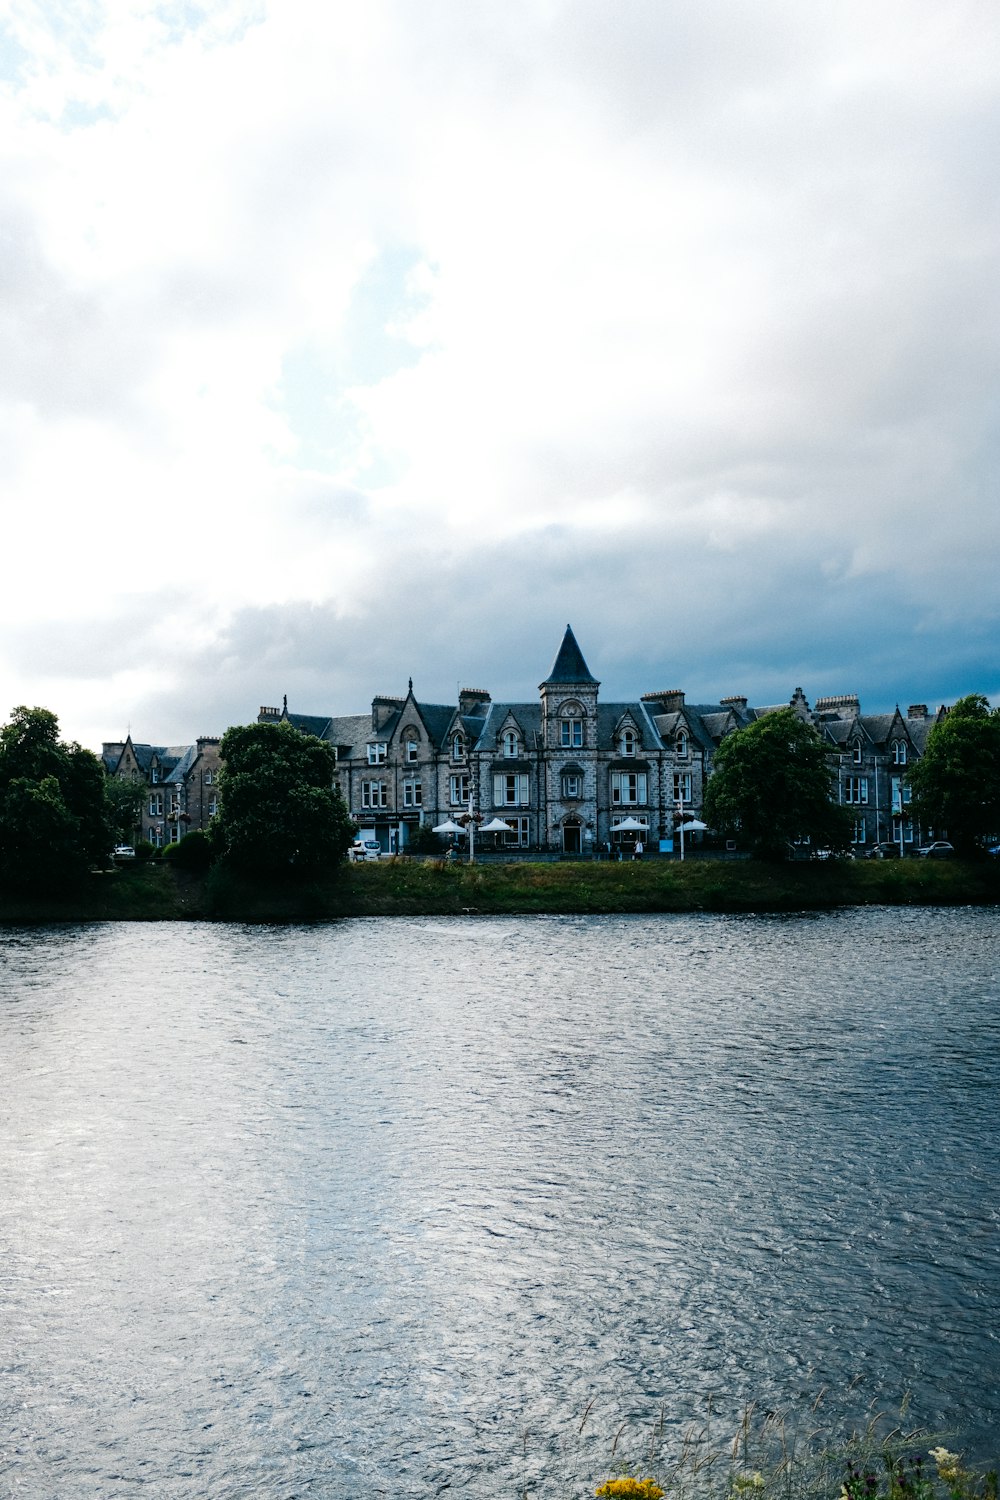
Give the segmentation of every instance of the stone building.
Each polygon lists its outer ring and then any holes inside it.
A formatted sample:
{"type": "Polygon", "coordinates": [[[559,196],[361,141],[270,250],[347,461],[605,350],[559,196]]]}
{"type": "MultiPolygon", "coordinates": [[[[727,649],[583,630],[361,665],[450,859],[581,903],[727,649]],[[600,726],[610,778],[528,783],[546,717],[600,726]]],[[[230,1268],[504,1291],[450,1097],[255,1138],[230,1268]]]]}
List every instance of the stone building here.
{"type": "Polygon", "coordinates": [[[105,742],[102,747],[102,759],[107,775],[142,783],[149,789],[143,803],[140,822],[134,832],[134,839],[148,841],[158,848],[177,842],[189,831],[206,828],[217,807],[220,737],[200,736],[193,745],[166,747],[133,742],[130,734],[124,742],[105,742]]]}
{"type": "Polygon", "coordinates": [[[890,839],[908,845],[919,835],[906,815],[905,767],[921,754],[935,717],[919,704],[902,713],[862,716],[857,696],[823,698],[812,709],[800,688],[786,704],[753,708],[745,697],[733,696],[714,704],[689,704],[679,688],[643,694],[637,701],[605,702],[569,625],[551,667],[533,700],[496,703],[485,689],[462,690],[455,705],[428,704],[417,699],[411,679],[405,696],[375,696],[370,714],[341,717],[306,716],[275,708],[261,708],[259,722],[288,722],[329,742],[336,751],[338,783],[363,836],[377,838],[385,851],[402,851],[419,825],[431,827],[472,813],[481,824],[499,816],[511,831],[497,836],[502,847],[576,855],[640,839],[652,850],[669,846],[679,822],[699,815],[715,748],[725,735],[787,705],[813,724],[829,743],[838,800],[856,810],[855,841],[859,848],[890,839]]]}

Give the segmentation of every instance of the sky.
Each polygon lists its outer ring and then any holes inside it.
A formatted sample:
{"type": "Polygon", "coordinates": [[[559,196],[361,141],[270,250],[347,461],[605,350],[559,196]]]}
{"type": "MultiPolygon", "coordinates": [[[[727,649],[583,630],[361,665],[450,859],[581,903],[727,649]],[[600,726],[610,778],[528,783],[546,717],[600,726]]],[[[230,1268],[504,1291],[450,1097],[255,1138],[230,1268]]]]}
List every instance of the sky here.
{"type": "Polygon", "coordinates": [[[364,713],[376,691],[452,703],[460,685],[516,700],[533,699],[569,621],[607,701],[675,687],[700,704],[739,692],[758,704],[855,691],[868,711],[1000,691],[1000,411],[1000,9],[993,0],[527,0],[205,0],[8,0],[0,19],[0,721],[20,702],[52,708],[66,738],[180,744],[254,718],[264,703],[312,714],[364,713]]]}

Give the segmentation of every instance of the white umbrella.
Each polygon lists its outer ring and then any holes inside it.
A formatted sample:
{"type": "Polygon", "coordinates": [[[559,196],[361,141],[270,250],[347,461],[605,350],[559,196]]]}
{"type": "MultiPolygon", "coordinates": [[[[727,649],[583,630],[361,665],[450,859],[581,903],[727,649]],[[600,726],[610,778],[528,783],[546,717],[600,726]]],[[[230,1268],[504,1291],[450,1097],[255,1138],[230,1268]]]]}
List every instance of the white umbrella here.
{"type": "Polygon", "coordinates": [[[433,827],[431,831],[435,833],[446,834],[459,834],[465,831],[462,826],[450,819],[440,824],[433,827]]]}
{"type": "Polygon", "coordinates": [[[646,831],[646,824],[641,822],[630,816],[613,825],[613,831],[646,831]]]}
{"type": "Polygon", "coordinates": [[[685,832],[700,831],[707,831],[708,825],[697,819],[692,819],[680,826],[685,832]]]}
{"type": "Polygon", "coordinates": [[[481,833],[513,832],[512,827],[498,817],[494,817],[490,822],[483,825],[480,829],[481,833]]]}

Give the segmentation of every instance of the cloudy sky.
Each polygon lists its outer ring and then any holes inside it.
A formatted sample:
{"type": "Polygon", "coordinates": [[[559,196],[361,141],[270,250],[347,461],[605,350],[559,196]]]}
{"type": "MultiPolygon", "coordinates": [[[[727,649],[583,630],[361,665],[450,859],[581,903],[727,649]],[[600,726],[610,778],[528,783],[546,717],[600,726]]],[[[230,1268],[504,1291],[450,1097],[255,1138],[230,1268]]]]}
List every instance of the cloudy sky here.
{"type": "Polygon", "coordinates": [[[362,712],[376,690],[453,702],[458,683],[527,698],[547,671],[569,620],[607,698],[678,686],[697,702],[740,691],[757,703],[857,690],[869,709],[999,691],[1000,8],[989,0],[521,0],[162,0],[8,0],[0,19],[0,548],[0,720],[20,701],[53,708],[67,737],[182,742],[252,718],[264,702],[313,713],[362,712]]]}

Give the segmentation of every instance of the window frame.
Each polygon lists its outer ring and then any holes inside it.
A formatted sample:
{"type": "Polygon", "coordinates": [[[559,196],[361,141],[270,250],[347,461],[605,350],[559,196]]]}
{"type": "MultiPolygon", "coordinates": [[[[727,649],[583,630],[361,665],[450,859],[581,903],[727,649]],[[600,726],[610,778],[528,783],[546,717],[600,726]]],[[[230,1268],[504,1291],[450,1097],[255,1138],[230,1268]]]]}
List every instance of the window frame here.
{"type": "Polygon", "coordinates": [[[422,806],[422,781],[417,777],[408,777],[403,780],[402,787],[402,799],[404,808],[418,808],[422,806]]]}
{"type": "Polygon", "coordinates": [[[528,772],[515,772],[511,773],[495,772],[493,778],[493,806],[498,807],[530,807],[530,789],[528,772]]]}
{"type": "Polygon", "coordinates": [[[612,771],[611,776],[611,807],[635,807],[648,805],[648,778],[646,772],[612,771]]]}

